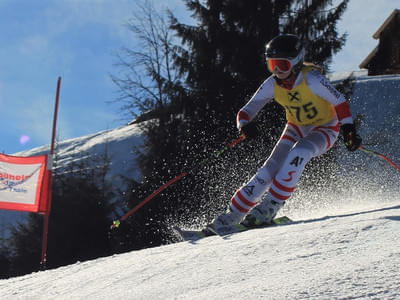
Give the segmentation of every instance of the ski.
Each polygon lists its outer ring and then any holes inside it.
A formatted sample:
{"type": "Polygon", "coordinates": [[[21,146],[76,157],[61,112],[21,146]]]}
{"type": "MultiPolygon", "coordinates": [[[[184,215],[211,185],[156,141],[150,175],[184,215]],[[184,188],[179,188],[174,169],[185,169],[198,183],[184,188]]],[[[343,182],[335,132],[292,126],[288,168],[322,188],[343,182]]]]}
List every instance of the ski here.
{"type": "Polygon", "coordinates": [[[286,216],[275,218],[271,224],[252,227],[247,227],[241,224],[236,224],[227,226],[217,231],[209,224],[205,229],[199,230],[185,230],[178,227],[173,227],[178,236],[185,241],[197,241],[203,238],[216,235],[223,236],[236,233],[254,229],[258,228],[262,228],[286,224],[293,222],[290,218],[286,216]]]}
{"type": "Polygon", "coordinates": [[[228,225],[223,227],[216,230],[212,225],[208,225],[207,228],[208,229],[214,233],[220,236],[224,236],[232,234],[246,231],[259,228],[264,228],[269,227],[286,224],[293,222],[290,218],[286,216],[282,216],[274,219],[271,224],[258,225],[256,226],[249,227],[242,224],[238,224],[228,225]]]}
{"type": "Polygon", "coordinates": [[[185,241],[196,241],[203,238],[210,236],[216,235],[215,233],[207,229],[197,230],[185,230],[178,227],[175,227],[173,228],[179,237],[185,241]]]}

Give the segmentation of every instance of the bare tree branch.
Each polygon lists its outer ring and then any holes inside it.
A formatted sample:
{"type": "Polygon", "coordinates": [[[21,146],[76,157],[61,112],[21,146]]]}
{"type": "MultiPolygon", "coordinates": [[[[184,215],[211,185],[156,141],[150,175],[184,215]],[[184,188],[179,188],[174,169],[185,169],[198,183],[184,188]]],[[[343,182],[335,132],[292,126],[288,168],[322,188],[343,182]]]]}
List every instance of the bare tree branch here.
{"type": "Polygon", "coordinates": [[[156,110],[165,108],[171,101],[171,87],[180,84],[181,76],[174,66],[173,62],[174,52],[176,48],[174,44],[174,36],[173,31],[168,23],[166,14],[162,14],[155,9],[151,2],[147,0],[143,0],[142,2],[136,3],[133,15],[126,26],[132,33],[137,42],[134,48],[122,48],[121,53],[117,55],[117,61],[116,66],[122,71],[117,75],[111,75],[112,80],[117,86],[119,90],[119,96],[114,102],[121,102],[120,109],[125,117],[131,118],[151,110],[156,110]]]}

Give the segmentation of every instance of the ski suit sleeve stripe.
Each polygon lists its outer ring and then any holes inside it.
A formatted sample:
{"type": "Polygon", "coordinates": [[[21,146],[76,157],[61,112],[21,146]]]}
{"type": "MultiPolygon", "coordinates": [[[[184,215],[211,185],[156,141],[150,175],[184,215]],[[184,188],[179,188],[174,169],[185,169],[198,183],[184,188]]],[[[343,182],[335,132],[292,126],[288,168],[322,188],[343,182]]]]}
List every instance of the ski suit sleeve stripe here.
{"type": "Polygon", "coordinates": [[[245,124],[251,121],[263,107],[273,99],[274,87],[274,80],[271,75],[267,80],[265,80],[248,102],[246,105],[241,108],[237,115],[237,126],[239,129],[245,124]]]}
{"type": "Polygon", "coordinates": [[[350,111],[348,103],[346,99],[343,94],[338,91],[330,82],[327,78],[314,69],[306,74],[306,80],[309,87],[312,92],[317,95],[321,97],[332,104],[335,108],[339,120],[341,124],[353,123],[353,119],[350,111]]]}
{"type": "Polygon", "coordinates": [[[347,102],[343,102],[335,107],[338,117],[339,121],[341,121],[345,119],[350,117],[351,119],[351,114],[349,106],[347,102]]]}
{"type": "Polygon", "coordinates": [[[250,120],[250,116],[245,112],[246,111],[240,110],[237,115],[237,123],[238,125],[241,121],[245,121],[249,122],[250,120]]]}

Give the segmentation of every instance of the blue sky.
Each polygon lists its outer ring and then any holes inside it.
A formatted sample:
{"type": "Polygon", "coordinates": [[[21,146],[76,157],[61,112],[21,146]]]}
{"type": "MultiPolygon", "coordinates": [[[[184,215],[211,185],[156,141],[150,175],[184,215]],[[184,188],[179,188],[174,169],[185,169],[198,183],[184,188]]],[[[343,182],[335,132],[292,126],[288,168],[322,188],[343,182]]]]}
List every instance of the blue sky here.
{"type": "MultiPolygon", "coordinates": [[[[135,0],[0,0],[0,25],[2,29],[0,37],[0,109],[2,113],[0,120],[0,151],[9,154],[50,143],[51,127],[57,78],[62,77],[57,137],[61,140],[81,136],[103,130],[115,128],[126,123],[118,112],[119,105],[106,103],[117,98],[117,89],[111,80],[109,74],[117,74],[117,69],[113,64],[117,61],[115,55],[122,47],[133,47],[135,42],[129,30],[124,26],[132,15],[135,0]]],[[[339,23],[338,30],[349,34],[347,45],[333,60],[332,71],[357,70],[360,63],[378,43],[371,36],[395,8],[400,8],[399,0],[351,0],[348,9],[339,23]]],[[[181,0],[157,1],[156,6],[169,7],[184,20],[188,20],[188,14],[181,0]]]]}

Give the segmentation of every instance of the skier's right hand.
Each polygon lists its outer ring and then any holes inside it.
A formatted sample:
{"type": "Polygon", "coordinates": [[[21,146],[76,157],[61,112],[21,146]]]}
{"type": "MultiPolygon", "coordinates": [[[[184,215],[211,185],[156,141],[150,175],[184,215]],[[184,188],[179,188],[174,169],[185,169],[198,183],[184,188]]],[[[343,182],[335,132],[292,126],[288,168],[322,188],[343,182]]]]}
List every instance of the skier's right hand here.
{"type": "Polygon", "coordinates": [[[259,135],[259,131],[255,123],[254,122],[250,122],[245,124],[239,129],[241,134],[245,136],[247,138],[251,139],[255,138],[259,135]]]}

